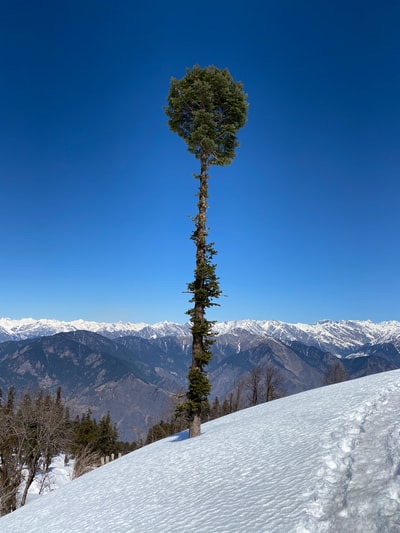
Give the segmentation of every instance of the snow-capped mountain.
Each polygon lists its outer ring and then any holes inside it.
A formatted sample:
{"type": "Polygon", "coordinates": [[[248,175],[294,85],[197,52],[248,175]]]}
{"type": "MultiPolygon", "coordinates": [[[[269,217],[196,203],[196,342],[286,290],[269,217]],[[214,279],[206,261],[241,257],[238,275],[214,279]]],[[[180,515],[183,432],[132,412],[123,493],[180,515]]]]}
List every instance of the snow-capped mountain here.
{"type": "Polygon", "coordinates": [[[187,439],[186,433],[178,434],[142,448],[93,471],[44,496],[36,498],[20,509],[0,519],[1,533],[83,532],[146,533],[172,532],[291,533],[394,533],[400,531],[400,454],[399,450],[400,426],[398,411],[400,400],[400,369],[302,393],[231,414],[203,425],[201,437],[187,439]]]}
{"type": "Polygon", "coordinates": [[[145,323],[136,323],[138,324],[120,322],[116,323],[106,323],[91,321],[77,320],[68,322],[49,319],[42,319],[24,318],[19,320],[6,318],[0,318],[0,341],[13,340],[22,340],[32,338],[52,335],[57,333],[84,330],[102,334],[107,337],[122,336],[135,334],[147,326],[145,323]]]}
{"type": "MultiPolygon", "coordinates": [[[[400,348],[400,321],[389,321],[377,323],[370,321],[344,320],[340,321],[324,320],[311,325],[299,323],[293,324],[271,320],[241,320],[221,322],[215,325],[215,331],[219,334],[229,334],[239,336],[244,333],[264,337],[272,337],[285,343],[295,341],[327,351],[342,356],[348,355],[361,346],[389,342],[400,348]]],[[[79,320],[68,322],[54,320],[25,318],[20,320],[5,318],[0,318],[0,341],[19,340],[50,335],[62,332],[85,330],[100,334],[109,338],[115,338],[132,335],[138,336],[149,339],[169,336],[180,337],[190,335],[190,324],[180,324],[166,321],[154,324],[121,322],[109,323],[79,320]]]]}
{"type": "Polygon", "coordinates": [[[235,330],[246,330],[258,335],[270,336],[283,342],[297,341],[309,346],[314,346],[324,351],[329,351],[337,355],[347,355],[360,346],[388,342],[392,342],[396,345],[400,345],[400,322],[392,321],[377,323],[370,321],[344,320],[340,321],[324,320],[311,325],[302,323],[292,324],[276,321],[245,321],[218,323],[216,327],[219,333],[235,330]]]}

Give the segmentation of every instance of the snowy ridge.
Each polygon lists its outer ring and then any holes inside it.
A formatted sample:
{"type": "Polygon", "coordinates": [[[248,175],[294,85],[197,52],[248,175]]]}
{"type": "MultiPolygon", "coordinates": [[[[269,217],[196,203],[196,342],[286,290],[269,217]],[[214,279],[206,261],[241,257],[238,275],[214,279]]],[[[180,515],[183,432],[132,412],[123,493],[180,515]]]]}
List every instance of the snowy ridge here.
{"type": "MultiPolygon", "coordinates": [[[[230,334],[239,336],[243,331],[258,336],[270,336],[283,342],[298,341],[304,344],[317,347],[325,351],[330,351],[338,355],[347,355],[354,349],[367,344],[391,342],[400,348],[400,321],[391,321],[376,323],[369,321],[346,320],[338,321],[324,320],[311,325],[298,323],[294,324],[271,320],[242,320],[215,323],[215,331],[219,334],[230,334]]],[[[54,320],[25,318],[20,320],[15,320],[7,318],[0,318],[0,341],[11,340],[20,340],[40,336],[52,335],[56,333],[80,330],[86,330],[100,334],[110,338],[131,335],[136,335],[146,338],[153,338],[167,336],[186,336],[190,334],[190,325],[165,321],[153,324],[121,322],[107,323],[79,320],[68,322],[54,320]]]]}
{"type": "Polygon", "coordinates": [[[68,322],[48,319],[41,319],[25,318],[20,320],[5,318],[0,318],[0,339],[5,336],[10,340],[22,340],[35,337],[51,335],[62,332],[85,330],[110,336],[117,336],[133,334],[141,330],[148,325],[144,323],[139,323],[135,324],[119,322],[115,323],[104,323],[92,321],[77,320],[68,322]]]}
{"type": "Polygon", "coordinates": [[[344,352],[349,351],[353,348],[367,344],[396,341],[399,343],[400,333],[400,322],[393,321],[377,323],[370,321],[343,320],[339,321],[324,320],[313,324],[291,324],[278,321],[242,321],[217,323],[216,330],[220,333],[231,332],[236,329],[244,329],[258,335],[265,335],[270,336],[283,342],[298,341],[304,344],[315,346],[324,350],[336,352],[338,348],[344,352]]]}
{"type": "Polygon", "coordinates": [[[400,466],[398,406],[400,402],[400,369],[302,393],[247,409],[204,424],[201,437],[189,440],[185,432],[144,447],[31,502],[15,512],[0,519],[1,533],[40,533],[44,531],[72,533],[110,531],[117,533],[195,532],[200,533],[348,533],[394,533],[400,531],[400,466]]]}

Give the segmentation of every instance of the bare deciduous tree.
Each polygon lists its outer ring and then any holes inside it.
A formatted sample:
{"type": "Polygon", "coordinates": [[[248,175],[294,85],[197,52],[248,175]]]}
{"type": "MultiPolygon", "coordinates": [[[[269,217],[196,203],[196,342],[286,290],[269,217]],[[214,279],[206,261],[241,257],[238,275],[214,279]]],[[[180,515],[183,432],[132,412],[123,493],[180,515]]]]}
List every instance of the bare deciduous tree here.
{"type": "Polygon", "coordinates": [[[24,394],[20,400],[16,402],[14,389],[10,388],[5,402],[0,398],[0,514],[5,515],[17,508],[17,492],[25,476],[23,491],[20,506],[25,504],[28,491],[40,466],[46,472],[54,454],[63,450],[67,446],[68,426],[59,390],[55,398],[40,392],[36,395],[24,394]]]}
{"type": "Polygon", "coordinates": [[[15,510],[17,506],[17,493],[22,477],[22,467],[20,457],[24,443],[22,437],[22,433],[15,419],[15,392],[14,388],[10,388],[5,403],[1,397],[0,410],[0,515],[2,516],[15,510]]]}
{"type": "Polygon", "coordinates": [[[254,406],[258,404],[261,397],[261,392],[262,380],[263,374],[261,366],[256,366],[252,368],[244,379],[244,385],[245,389],[249,392],[248,398],[250,406],[254,406]]]}
{"type": "Polygon", "coordinates": [[[41,391],[34,397],[26,393],[22,399],[17,414],[17,419],[23,435],[23,439],[25,443],[23,460],[27,473],[25,485],[21,501],[21,507],[25,504],[28,491],[35,477],[40,465],[42,465],[43,474],[46,474],[50,465],[52,458],[58,451],[66,449],[69,441],[68,433],[66,430],[66,420],[63,406],[61,402],[61,392],[59,389],[54,399],[49,395],[44,395],[41,391]]]}
{"type": "Polygon", "coordinates": [[[99,466],[100,462],[100,455],[98,452],[94,451],[91,445],[87,445],[81,449],[75,457],[72,479],[75,479],[93,470],[99,466]]]}
{"type": "Polygon", "coordinates": [[[268,364],[262,368],[263,373],[264,387],[264,401],[267,402],[280,398],[284,396],[284,391],[282,387],[284,380],[283,376],[277,368],[270,364],[268,364]]]}
{"type": "Polygon", "coordinates": [[[237,408],[252,406],[277,399],[285,395],[283,387],[284,379],[279,370],[271,364],[261,364],[252,368],[245,377],[241,380],[236,388],[236,393],[240,388],[247,390],[248,394],[247,398],[248,402],[245,406],[242,405],[237,408]]]}
{"type": "Polygon", "coordinates": [[[236,412],[242,408],[243,398],[244,382],[243,378],[237,381],[234,387],[234,392],[230,393],[228,401],[229,413],[236,412]]]}
{"type": "Polygon", "coordinates": [[[323,384],[328,385],[345,381],[348,379],[347,373],[343,365],[340,361],[337,361],[331,365],[326,372],[323,377],[323,384]]]}

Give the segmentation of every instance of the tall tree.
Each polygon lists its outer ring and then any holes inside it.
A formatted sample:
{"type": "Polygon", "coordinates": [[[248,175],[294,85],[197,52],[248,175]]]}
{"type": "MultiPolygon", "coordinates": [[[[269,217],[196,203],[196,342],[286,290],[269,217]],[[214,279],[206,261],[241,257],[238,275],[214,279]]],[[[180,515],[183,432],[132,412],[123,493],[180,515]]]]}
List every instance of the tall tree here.
{"type": "Polygon", "coordinates": [[[242,84],[234,81],[227,69],[221,70],[212,65],[202,69],[196,64],[192,69],[186,69],[186,75],[180,80],[172,78],[168,98],[168,104],[165,108],[170,129],[184,139],[190,152],[200,161],[200,173],[193,176],[199,180],[197,214],[193,219],[195,228],[191,236],[196,248],[196,257],[194,279],[188,286],[188,291],[193,295],[190,301],[194,306],[186,312],[190,317],[192,337],[192,361],[188,375],[189,384],[185,402],[180,409],[187,414],[189,422],[189,437],[201,435],[201,415],[209,408],[208,399],[210,385],[205,369],[211,358],[211,346],[214,342],[212,327],[214,322],[206,319],[206,309],[216,304],[214,300],[220,296],[221,292],[213,258],[216,253],[212,243],[207,242],[208,172],[210,165],[224,166],[231,163],[235,155],[235,150],[239,144],[236,136],[238,131],[246,122],[248,106],[242,84]]]}

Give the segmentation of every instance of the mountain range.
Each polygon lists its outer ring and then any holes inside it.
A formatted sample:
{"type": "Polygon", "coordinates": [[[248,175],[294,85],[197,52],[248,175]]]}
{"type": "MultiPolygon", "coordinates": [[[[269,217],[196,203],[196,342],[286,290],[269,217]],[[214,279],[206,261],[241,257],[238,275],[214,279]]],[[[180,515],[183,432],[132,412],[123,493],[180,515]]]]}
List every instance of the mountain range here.
{"type": "MultiPolygon", "coordinates": [[[[123,440],[143,439],[148,428],[162,418],[168,418],[173,411],[174,395],[186,391],[186,377],[191,355],[190,325],[162,322],[157,324],[101,323],[80,320],[71,322],[29,319],[15,320],[4,318],[0,320],[0,387],[5,390],[12,385],[21,390],[40,388],[53,391],[60,386],[64,397],[73,412],[79,413],[90,408],[97,418],[109,411],[123,440]]],[[[339,357],[350,379],[400,367],[400,322],[393,321],[377,323],[369,321],[323,321],[310,325],[268,321],[243,320],[215,323],[216,341],[213,347],[213,358],[208,368],[212,389],[212,398],[224,399],[233,391],[241,379],[255,366],[267,363],[280,371],[286,395],[321,386],[324,374],[339,357]]]]}
{"type": "MultiPolygon", "coordinates": [[[[377,323],[371,321],[345,320],[338,321],[328,320],[320,321],[310,325],[301,323],[293,324],[272,320],[240,320],[215,323],[215,330],[218,335],[225,334],[236,334],[241,331],[245,331],[249,334],[257,336],[270,336],[283,342],[296,341],[328,351],[340,356],[347,355],[353,350],[367,344],[378,344],[388,342],[400,343],[400,321],[388,321],[377,323]]],[[[190,334],[190,325],[165,321],[151,325],[143,323],[118,322],[112,323],[77,320],[68,322],[48,319],[36,319],[30,318],[18,319],[0,318],[0,342],[11,340],[22,340],[35,337],[47,336],[62,332],[70,332],[84,330],[100,334],[109,338],[115,338],[132,335],[147,338],[152,338],[170,336],[186,336],[190,334]]]]}

